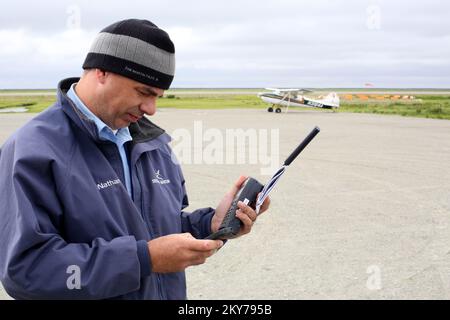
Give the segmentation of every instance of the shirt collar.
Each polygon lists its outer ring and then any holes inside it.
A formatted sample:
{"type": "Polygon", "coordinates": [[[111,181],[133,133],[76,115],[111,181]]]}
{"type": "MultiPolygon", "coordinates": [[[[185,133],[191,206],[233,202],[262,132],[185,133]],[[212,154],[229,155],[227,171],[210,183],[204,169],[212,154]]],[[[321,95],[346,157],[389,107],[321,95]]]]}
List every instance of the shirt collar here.
{"type": "Polygon", "coordinates": [[[118,141],[122,141],[122,143],[132,140],[132,138],[128,127],[120,128],[115,132],[106,124],[89,109],[81,100],[76,93],[74,88],[75,88],[76,83],[73,83],[67,93],[67,96],[73,101],[76,106],[86,117],[94,122],[97,128],[98,133],[100,138],[105,140],[109,140],[114,142],[118,141]]]}

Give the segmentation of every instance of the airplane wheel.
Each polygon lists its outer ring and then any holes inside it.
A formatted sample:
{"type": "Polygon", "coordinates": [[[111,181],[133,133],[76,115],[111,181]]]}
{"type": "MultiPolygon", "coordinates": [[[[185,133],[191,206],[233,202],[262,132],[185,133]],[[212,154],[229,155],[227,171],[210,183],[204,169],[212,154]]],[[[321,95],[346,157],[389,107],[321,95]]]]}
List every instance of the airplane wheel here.
{"type": "Polygon", "coordinates": [[[270,107],[266,110],[269,112],[273,112],[273,108],[271,107],[270,107]]]}
{"type": "Polygon", "coordinates": [[[276,108],[275,112],[277,113],[281,113],[281,108],[276,108]]]}

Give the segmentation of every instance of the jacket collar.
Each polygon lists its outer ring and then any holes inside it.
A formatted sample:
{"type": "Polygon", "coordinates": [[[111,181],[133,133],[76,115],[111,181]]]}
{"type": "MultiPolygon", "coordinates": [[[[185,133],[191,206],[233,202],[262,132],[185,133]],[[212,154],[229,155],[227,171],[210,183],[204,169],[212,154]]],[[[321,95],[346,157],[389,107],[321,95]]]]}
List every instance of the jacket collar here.
{"type": "MultiPolygon", "coordinates": [[[[60,105],[63,110],[70,119],[81,129],[86,132],[95,140],[101,143],[105,141],[100,140],[96,126],[94,122],[86,117],[74,104],[67,96],[66,94],[72,84],[80,80],[80,78],[66,78],[68,79],[61,80],[58,85],[57,96],[57,104],[60,105]]],[[[155,140],[152,144],[152,149],[156,148],[161,144],[166,144],[171,140],[164,130],[156,125],[143,116],[138,122],[130,124],[129,129],[133,139],[132,141],[133,145],[148,141],[155,140]]]]}

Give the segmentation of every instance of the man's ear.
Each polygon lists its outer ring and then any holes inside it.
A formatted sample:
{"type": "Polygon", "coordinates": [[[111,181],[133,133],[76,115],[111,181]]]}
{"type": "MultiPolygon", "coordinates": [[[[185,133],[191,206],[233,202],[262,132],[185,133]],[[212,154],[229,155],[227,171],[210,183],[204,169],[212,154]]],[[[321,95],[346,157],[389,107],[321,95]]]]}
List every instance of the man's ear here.
{"type": "Polygon", "coordinates": [[[106,71],[99,69],[95,69],[95,74],[97,79],[99,83],[104,84],[106,80],[106,78],[108,74],[106,71]]]}

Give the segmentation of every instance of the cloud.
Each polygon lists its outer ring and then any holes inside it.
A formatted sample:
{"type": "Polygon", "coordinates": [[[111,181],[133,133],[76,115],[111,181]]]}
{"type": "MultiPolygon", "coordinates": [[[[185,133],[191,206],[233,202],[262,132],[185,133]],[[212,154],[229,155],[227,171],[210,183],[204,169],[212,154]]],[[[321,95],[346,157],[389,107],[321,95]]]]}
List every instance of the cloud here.
{"type": "Polygon", "coordinates": [[[35,34],[32,30],[22,29],[16,29],[14,30],[0,30],[0,43],[6,44],[0,50],[1,71],[0,88],[52,88],[63,76],[80,74],[82,62],[87,51],[96,33],[89,33],[82,30],[72,30],[68,29],[64,31],[47,35],[43,35],[35,34]]]}
{"type": "Polygon", "coordinates": [[[82,62],[94,37],[101,29],[115,21],[129,17],[148,18],[168,31],[176,45],[177,69],[173,87],[263,87],[268,85],[318,87],[362,86],[369,81],[377,86],[414,87],[450,87],[450,22],[446,17],[450,4],[432,0],[425,3],[418,1],[291,1],[287,0],[223,2],[196,0],[184,2],[170,0],[121,2],[101,1],[51,1],[28,2],[20,0],[15,2],[8,2],[0,14],[0,43],[5,44],[0,47],[0,88],[29,87],[54,87],[60,78],[80,74],[82,62]]]}

